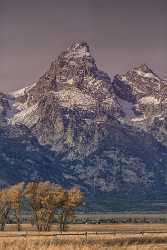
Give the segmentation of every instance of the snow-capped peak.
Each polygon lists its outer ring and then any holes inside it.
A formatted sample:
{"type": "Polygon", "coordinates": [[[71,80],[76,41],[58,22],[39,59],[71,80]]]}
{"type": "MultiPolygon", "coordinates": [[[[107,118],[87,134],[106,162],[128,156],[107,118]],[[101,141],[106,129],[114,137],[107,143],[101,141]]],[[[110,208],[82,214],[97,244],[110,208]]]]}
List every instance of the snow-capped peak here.
{"type": "Polygon", "coordinates": [[[83,57],[87,57],[91,56],[90,53],[89,44],[88,46],[87,42],[74,42],[70,47],[69,46],[65,52],[64,56],[65,58],[72,57],[76,57],[74,58],[80,57],[78,58],[83,57]]]}
{"type": "Polygon", "coordinates": [[[71,44],[72,45],[67,48],[68,52],[69,51],[73,50],[71,51],[78,50],[83,49],[83,48],[88,52],[90,52],[90,49],[88,43],[84,41],[80,42],[74,42],[71,44]]]}

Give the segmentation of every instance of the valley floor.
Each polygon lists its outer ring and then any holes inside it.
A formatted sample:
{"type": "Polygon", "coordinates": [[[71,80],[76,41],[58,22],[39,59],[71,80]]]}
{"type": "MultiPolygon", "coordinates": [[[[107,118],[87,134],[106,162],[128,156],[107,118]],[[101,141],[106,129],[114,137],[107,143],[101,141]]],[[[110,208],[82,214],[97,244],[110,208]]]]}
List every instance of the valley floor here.
{"type": "Polygon", "coordinates": [[[109,224],[97,225],[69,225],[68,230],[62,234],[57,230],[57,226],[54,225],[51,232],[43,232],[39,233],[36,231],[28,224],[24,224],[22,227],[23,232],[18,232],[14,231],[16,226],[14,225],[8,225],[5,232],[0,232],[0,250],[111,250],[167,250],[167,224],[121,224],[113,225],[109,224]]]}
{"type": "Polygon", "coordinates": [[[134,235],[128,236],[124,236],[118,235],[114,237],[112,236],[94,236],[87,239],[81,236],[73,236],[69,238],[63,236],[57,237],[50,237],[42,236],[43,237],[34,236],[36,237],[28,236],[25,238],[18,237],[12,238],[14,237],[6,237],[0,239],[0,250],[111,250],[167,250],[167,235],[165,236],[156,235],[148,236],[148,235],[143,237],[134,235]]]}
{"type": "MultiPolygon", "coordinates": [[[[71,224],[67,225],[66,230],[66,231],[71,232],[90,232],[119,233],[126,233],[124,234],[133,233],[137,234],[144,233],[166,233],[167,235],[167,224],[159,224],[147,223],[125,224],[121,223],[123,224],[71,224]]],[[[17,227],[16,224],[7,224],[5,228],[5,234],[9,232],[9,234],[14,233],[14,235],[17,227]]],[[[23,232],[27,232],[36,231],[36,228],[30,224],[22,224],[21,229],[23,232]]],[[[57,233],[58,232],[59,234],[59,228],[57,224],[54,224],[51,229],[51,232],[57,233]]],[[[2,234],[4,233],[0,233],[0,237],[2,234]]]]}

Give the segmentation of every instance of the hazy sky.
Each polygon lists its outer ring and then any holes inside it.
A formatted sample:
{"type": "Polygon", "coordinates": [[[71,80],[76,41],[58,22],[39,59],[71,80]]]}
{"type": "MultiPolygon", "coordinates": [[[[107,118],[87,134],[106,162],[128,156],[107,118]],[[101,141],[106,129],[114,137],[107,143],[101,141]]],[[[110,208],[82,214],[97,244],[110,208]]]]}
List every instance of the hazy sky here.
{"type": "Polygon", "coordinates": [[[53,59],[57,57],[60,52],[70,45],[72,41],[79,40],[87,41],[96,60],[97,66],[112,75],[125,72],[132,67],[142,63],[147,63],[161,76],[167,78],[167,0],[0,0],[0,91],[11,91],[29,84],[38,79],[41,75],[48,67],[53,59]]]}

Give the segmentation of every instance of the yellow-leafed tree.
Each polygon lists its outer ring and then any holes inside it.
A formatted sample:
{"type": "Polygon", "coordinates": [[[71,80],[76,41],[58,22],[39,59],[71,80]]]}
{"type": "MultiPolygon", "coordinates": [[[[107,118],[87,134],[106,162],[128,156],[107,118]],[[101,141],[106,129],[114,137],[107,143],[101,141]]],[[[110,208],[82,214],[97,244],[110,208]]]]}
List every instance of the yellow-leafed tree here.
{"type": "Polygon", "coordinates": [[[63,205],[60,210],[60,217],[59,221],[60,223],[60,230],[63,231],[65,230],[65,226],[67,222],[68,219],[73,219],[75,215],[75,209],[83,203],[84,199],[84,194],[85,193],[81,192],[80,188],[76,187],[75,187],[68,190],[66,192],[66,199],[64,201],[63,205]]]}
{"type": "Polygon", "coordinates": [[[59,207],[61,207],[64,202],[66,194],[63,188],[53,183],[47,182],[43,182],[35,183],[37,182],[32,182],[27,184],[26,189],[25,196],[27,199],[32,210],[33,214],[33,222],[36,226],[38,231],[49,231],[54,218],[55,212],[59,207]]]}
{"type": "Polygon", "coordinates": [[[21,212],[22,204],[24,193],[24,189],[25,185],[24,182],[22,182],[17,184],[13,186],[12,185],[9,189],[8,187],[8,197],[10,202],[11,208],[11,209],[15,211],[14,212],[17,224],[17,230],[20,231],[21,229],[21,212]]]}
{"type": "Polygon", "coordinates": [[[0,230],[3,231],[4,231],[6,222],[10,211],[11,209],[11,204],[9,196],[9,188],[4,188],[4,189],[0,191],[0,222],[1,226],[0,230]]]}

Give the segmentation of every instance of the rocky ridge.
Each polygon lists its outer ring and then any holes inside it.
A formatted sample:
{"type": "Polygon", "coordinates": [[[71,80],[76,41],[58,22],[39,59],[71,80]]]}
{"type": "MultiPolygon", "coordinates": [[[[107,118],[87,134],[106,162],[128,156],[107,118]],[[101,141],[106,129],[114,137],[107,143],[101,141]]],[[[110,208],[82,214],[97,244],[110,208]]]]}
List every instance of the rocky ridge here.
{"type": "Polygon", "coordinates": [[[118,98],[122,98],[121,102],[123,103],[124,108],[126,116],[125,115],[126,120],[133,126],[137,126],[152,134],[158,140],[162,143],[166,145],[166,138],[167,130],[166,132],[167,100],[167,81],[162,79],[147,66],[148,65],[143,64],[129,71],[123,75],[116,75],[113,81],[114,90],[118,98]]]}

